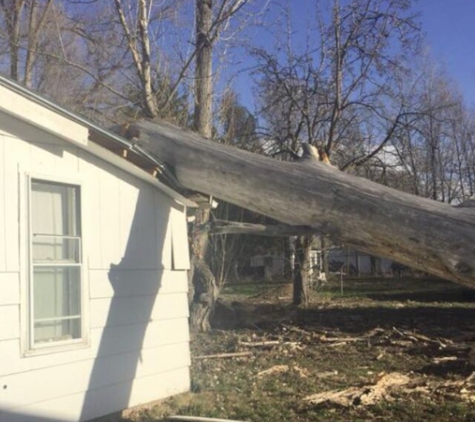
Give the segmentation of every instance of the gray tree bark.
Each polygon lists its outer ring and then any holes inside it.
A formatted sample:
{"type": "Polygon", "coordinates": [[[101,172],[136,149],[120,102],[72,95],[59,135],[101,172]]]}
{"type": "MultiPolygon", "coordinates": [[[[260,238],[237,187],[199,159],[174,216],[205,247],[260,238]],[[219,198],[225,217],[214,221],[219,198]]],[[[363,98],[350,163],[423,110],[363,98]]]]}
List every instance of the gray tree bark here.
{"type": "Polygon", "coordinates": [[[406,265],[467,286],[475,287],[475,214],[473,209],[465,207],[456,208],[446,204],[408,194],[344,173],[333,167],[319,163],[291,163],[279,161],[208,141],[193,133],[162,122],[140,121],[131,126],[140,132],[139,145],[174,169],[177,179],[184,187],[209,194],[291,225],[305,225],[362,251],[389,258],[406,265]]]}
{"type": "Polygon", "coordinates": [[[208,138],[211,138],[212,132],[212,117],[211,113],[212,105],[212,41],[210,38],[211,34],[212,16],[212,0],[196,0],[196,46],[197,52],[196,56],[195,83],[194,127],[197,132],[208,138]]]}
{"type": "Polygon", "coordinates": [[[312,241],[312,236],[308,235],[297,237],[295,248],[295,261],[294,270],[295,272],[293,282],[293,304],[297,306],[301,306],[305,307],[309,305],[310,274],[310,264],[309,257],[312,241]]]}
{"type": "MultiPolygon", "coordinates": [[[[212,42],[210,38],[210,33],[212,21],[212,0],[196,0],[195,12],[196,16],[196,42],[195,89],[194,127],[197,132],[204,137],[211,138],[212,117],[211,113],[212,105],[212,42]]],[[[193,328],[199,331],[207,331],[211,328],[210,321],[219,292],[215,276],[210,269],[207,258],[208,250],[208,235],[203,232],[199,234],[195,233],[192,239],[192,270],[190,275],[194,290],[194,295],[190,310],[190,321],[193,328]]],[[[196,213],[195,227],[208,221],[210,216],[210,210],[201,210],[196,213]]]]}
{"type": "Polygon", "coordinates": [[[313,233],[318,234],[318,231],[315,230],[308,226],[295,226],[283,224],[271,224],[267,225],[242,222],[238,222],[215,219],[216,220],[211,220],[199,226],[198,231],[213,235],[236,234],[247,234],[272,237],[287,237],[300,235],[301,236],[313,233]]]}

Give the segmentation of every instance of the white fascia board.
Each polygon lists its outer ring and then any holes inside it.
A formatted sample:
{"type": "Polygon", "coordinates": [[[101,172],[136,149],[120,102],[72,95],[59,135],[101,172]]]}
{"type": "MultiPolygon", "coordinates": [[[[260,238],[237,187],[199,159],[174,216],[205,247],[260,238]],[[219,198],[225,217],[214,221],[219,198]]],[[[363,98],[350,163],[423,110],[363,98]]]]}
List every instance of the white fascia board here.
{"type": "Polygon", "coordinates": [[[88,128],[71,120],[52,110],[27,98],[19,93],[15,92],[4,86],[0,85],[0,110],[7,114],[15,117],[69,142],[84,146],[88,146],[88,128]]]}

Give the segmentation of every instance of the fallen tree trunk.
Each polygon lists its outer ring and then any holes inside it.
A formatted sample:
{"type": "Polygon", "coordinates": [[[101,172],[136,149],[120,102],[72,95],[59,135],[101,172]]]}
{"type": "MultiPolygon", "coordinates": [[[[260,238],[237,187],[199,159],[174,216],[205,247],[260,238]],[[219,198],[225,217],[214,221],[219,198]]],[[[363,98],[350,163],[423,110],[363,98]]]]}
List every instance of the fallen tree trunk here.
{"type": "Polygon", "coordinates": [[[408,194],[344,173],[333,167],[319,163],[291,163],[279,161],[206,140],[195,134],[165,123],[145,120],[130,125],[135,133],[139,134],[137,141],[141,147],[173,168],[177,179],[184,187],[205,193],[273,218],[289,225],[307,226],[365,252],[390,258],[409,266],[470,287],[475,287],[475,213],[473,208],[464,207],[456,208],[446,204],[408,194]]]}
{"type": "Polygon", "coordinates": [[[284,237],[299,236],[313,234],[319,234],[321,233],[309,226],[295,226],[283,224],[271,224],[267,225],[242,222],[238,222],[215,219],[199,226],[199,231],[207,233],[211,235],[238,234],[245,234],[272,237],[284,237]]]}

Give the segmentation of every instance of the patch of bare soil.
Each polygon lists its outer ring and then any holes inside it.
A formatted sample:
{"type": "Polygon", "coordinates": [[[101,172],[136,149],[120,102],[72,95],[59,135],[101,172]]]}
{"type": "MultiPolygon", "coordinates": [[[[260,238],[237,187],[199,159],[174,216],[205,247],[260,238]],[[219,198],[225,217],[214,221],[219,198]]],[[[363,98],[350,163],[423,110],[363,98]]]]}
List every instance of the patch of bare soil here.
{"type": "Polygon", "coordinates": [[[157,420],[169,414],[183,414],[258,422],[309,421],[475,421],[475,327],[473,294],[445,284],[414,282],[410,289],[385,282],[356,282],[345,287],[351,292],[345,297],[333,292],[316,294],[309,309],[297,309],[280,301],[249,296],[233,302],[224,302],[215,322],[220,328],[206,334],[195,334],[192,339],[192,393],[171,399],[131,420],[157,420]]]}

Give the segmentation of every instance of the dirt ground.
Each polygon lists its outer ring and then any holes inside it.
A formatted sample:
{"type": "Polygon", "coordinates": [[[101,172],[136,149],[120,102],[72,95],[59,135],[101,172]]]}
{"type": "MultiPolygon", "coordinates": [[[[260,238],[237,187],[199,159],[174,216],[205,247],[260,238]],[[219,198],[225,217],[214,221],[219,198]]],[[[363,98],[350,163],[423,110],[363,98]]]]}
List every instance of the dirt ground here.
{"type": "Polygon", "coordinates": [[[288,291],[284,286],[254,285],[241,285],[225,288],[223,298],[235,314],[224,314],[218,324],[221,328],[207,334],[192,335],[192,392],[165,401],[158,406],[131,416],[127,421],[157,421],[170,414],[215,417],[257,422],[304,421],[475,421],[475,348],[475,293],[441,281],[400,279],[396,280],[361,280],[345,281],[343,296],[338,285],[325,287],[312,295],[311,306],[307,309],[296,309],[289,304],[288,291]]]}

